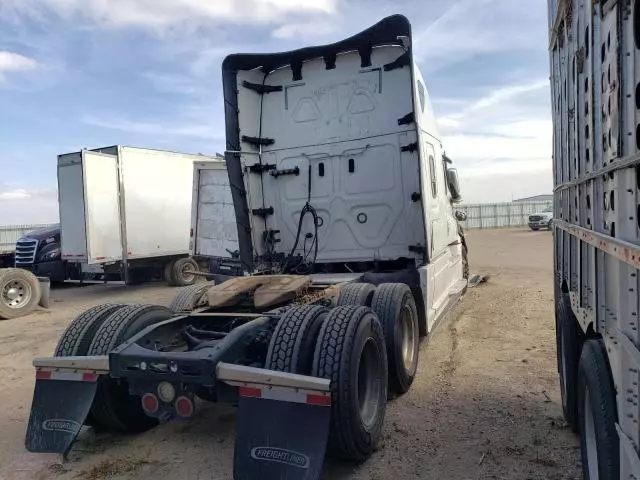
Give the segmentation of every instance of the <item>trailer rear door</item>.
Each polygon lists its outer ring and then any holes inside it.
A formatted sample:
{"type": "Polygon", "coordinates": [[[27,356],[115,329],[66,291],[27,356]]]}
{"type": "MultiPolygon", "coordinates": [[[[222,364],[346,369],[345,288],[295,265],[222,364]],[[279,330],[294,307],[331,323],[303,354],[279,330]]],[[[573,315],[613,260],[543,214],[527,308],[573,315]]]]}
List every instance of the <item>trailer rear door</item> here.
{"type": "Polygon", "coordinates": [[[122,259],[122,251],[118,183],[118,173],[117,158],[112,155],[83,151],[83,166],[85,197],[87,244],[87,264],[103,263],[122,259]]]}
{"type": "Polygon", "coordinates": [[[62,244],[62,258],[68,261],[95,264],[121,260],[122,256],[118,189],[117,161],[115,156],[92,152],[84,151],[76,154],[60,155],[58,162],[58,180],[59,202],[62,244]]]}
{"type": "Polygon", "coordinates": [[[226,166],[224,162],[199,162],[194,165],[194,201],[192,217],[192,232],[193,238],[192,251],[194,255],[213,257],[229,257],[230,253],[239,249],[237,228],[233,203],[226,166]]]}

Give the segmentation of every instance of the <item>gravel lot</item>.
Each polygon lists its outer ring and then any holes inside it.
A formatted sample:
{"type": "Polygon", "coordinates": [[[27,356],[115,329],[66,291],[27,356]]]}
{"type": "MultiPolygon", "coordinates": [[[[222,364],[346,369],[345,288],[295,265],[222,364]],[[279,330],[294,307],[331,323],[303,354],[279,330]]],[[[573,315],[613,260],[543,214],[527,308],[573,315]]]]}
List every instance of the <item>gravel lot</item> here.
{"type": "MultiPolygon", "coordinates": [[[[472,273],[490,274],[489,282],[469,291],[451,322],[441,324],[421,349],[419,374],[409,393],[388,403],[384,441],[374,456],[360,467],[327,461],[324,478],[329,479],[489,479],[581,479],[578,441],[562,419],[555,360],[551,233],[520,230],[487,230],[468,233],[472,273]]],[[[19,319],[0,322],[0,479],[71,479],[90,480],[113,479],[230,479],[232,474],[235,410],[226,406],[204,405],[192,423],[171,422],[139,436],[83,435],[62,466],[54,455],[28,453],[23,446],[34,380],[31,358],[52,354],[59,335],[73,317],[92,305],[109,302],[168,304],[177,290],[157,284],[133,288],[100,285],[81,288],[69,287],[53,291],[53,308],[19,319]]]]}

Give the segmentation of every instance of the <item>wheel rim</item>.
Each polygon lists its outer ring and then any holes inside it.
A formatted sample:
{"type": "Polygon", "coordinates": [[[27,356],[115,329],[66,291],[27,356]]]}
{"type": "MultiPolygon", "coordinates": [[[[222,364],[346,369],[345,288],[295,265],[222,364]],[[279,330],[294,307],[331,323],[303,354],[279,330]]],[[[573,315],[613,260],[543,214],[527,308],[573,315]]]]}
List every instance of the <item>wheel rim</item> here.
{"type": "Polygon", "coordinates": [[[380,364],[380,352],[376,343],[373,338],[368,338],[365,343],[359,359],[357,375],[357,386],[358,402],[361,421],[365,427],[369,428],[375,423],[380,406],[381,387],[380,377],[382,368],[380,364]]]}
{"type": "Polygon", "coordinates": [[[32,289],[28,282],[20,279],[15,280],[11,280],[2,287],[2,300],[4,304],[10,308],[19,309],[30,302],[32,295],[32,289]]]}
{"type": "Polygon", "coordinates": [[[192,272],[195,270],[192,264],[187,264],[182,267],[181,274],[183,281],[187,282],[191,282],[195,280],[195,276],[192,272]]]}
{"type": "Polygon", "coordinates": [[[416,337],[417,339],[416,327],[410,307],[405,305],[400,314],[399,322],[401,339],[402,359],[405,370],[412,371],[414,367],[416,352],[416,337]]]}
{"type": "Polygon", "coordinates": [[[590,398],[589,389],[586,387],[584,398],[584,428],[583,432],[586,450],[587,465],[587,469],[589,476],[589,480],[599,480],[598,463],[597,440],[595,430],[593,414],[590,398]]]}

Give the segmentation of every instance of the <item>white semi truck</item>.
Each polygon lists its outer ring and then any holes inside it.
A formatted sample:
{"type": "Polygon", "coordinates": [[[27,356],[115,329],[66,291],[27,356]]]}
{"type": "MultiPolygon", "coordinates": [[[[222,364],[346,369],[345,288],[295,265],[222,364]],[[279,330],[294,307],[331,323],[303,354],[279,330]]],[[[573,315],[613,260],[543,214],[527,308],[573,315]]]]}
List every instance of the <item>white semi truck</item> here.
{"type": "MultiPolygon", "coordinates": [[[[319,479],[325,452],[354,461],[363,461],[374,452],[382,433],[388,390],[401,394],[410,389],[418,368],[419,340],[432,332],[436,324],[449,316],[466,289],[465,256],[452,203],[460,199],[456,172],[446,159],[424,81],[413,59],[410,23],[397,14],[352,37],[333,44],[274,54],[240,54],[227,56],[222,65],[227,144],[225,155],[237,233],[205,255],[237,246],[239,263],[250,273],[216,284],[185,286],[173,303],[173,309],[146,305],[99,305],[75,318],[63,334],[53,357],[35,359],[36,382],[25,446],[33,452],[67,452],[83,424],[126,432],[143,431],[171,418],[198,419],[196,399],[238,405],[234,475],[236,479],[319,479]]],[[[228,197],[213,201],[204,190],[224,177],[203,172],[196,183],[196,201],[213,211],[228,208],[228,197]]],[[[200,223],[191,248],[208,248],[206,226],[200,223]]]]}
{"type": "Polygon", "coordinates": [[[553,157],[555,200],[554,228],[556,320],[558,363],[564,413],[569,424],[580,436],[584,479],[628,480],[640,478],[640,334],[639,330],[640,206],[640,0],[615,1],[549,0],[551,90],[554,136],[553,157]]]}

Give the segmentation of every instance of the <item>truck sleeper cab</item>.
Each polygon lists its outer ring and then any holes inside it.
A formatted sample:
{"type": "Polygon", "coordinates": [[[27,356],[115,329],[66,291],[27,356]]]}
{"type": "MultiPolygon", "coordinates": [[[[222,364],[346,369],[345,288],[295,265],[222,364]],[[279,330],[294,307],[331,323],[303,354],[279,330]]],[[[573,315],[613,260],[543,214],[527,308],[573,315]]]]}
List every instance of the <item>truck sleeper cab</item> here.
{"type": "Polygon", "coordinates": [[[239,260],[252,275],[185,287],[172,302],[171,309],[146,305],[100,305],[77,317],[65,332],[53,358],[36,359],[36,384],[26,443],[30,451],[67,452],[86,419],[119,431],[142,431],[171,418],[192,418],[199,400],[232,402],[239,406],[234,478],[319,478],[326,449],[340,457],[361,462],[373,453],[382,431],[387,389],[402,394],[410,388],[418,366],[419,337],[429,334],[437,322],[450,314],[466,289],[461,240],[451,204],[460,199],[455,170],[448,169],[425,87],[412,58],[410,22],[404,17],[395,15],[339,43],[276,54],[230,56],[223,62],[227,150],[225,154],[238,231],[239,260]]]}

